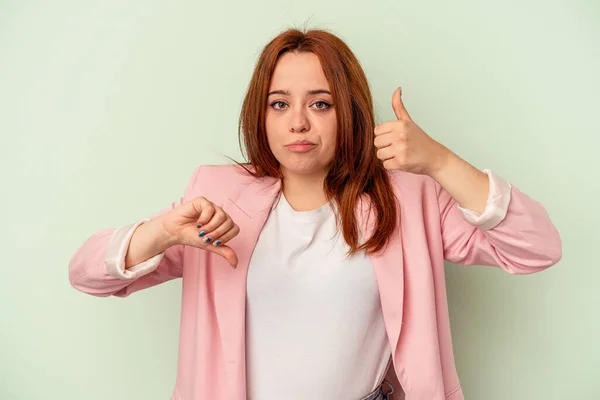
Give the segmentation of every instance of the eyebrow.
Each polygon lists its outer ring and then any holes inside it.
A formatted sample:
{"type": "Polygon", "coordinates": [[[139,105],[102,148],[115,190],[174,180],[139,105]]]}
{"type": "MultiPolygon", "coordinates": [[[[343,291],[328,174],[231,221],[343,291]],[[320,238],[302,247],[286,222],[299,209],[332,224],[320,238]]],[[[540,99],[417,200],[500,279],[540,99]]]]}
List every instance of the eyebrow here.
{"type": "MultiPolygon", "coordinates": [[[[331,95],[330,91],[325,89],[318,89],[314,90],[309,90],[305,93],[308,95],[326,94],[331,95]]],[[[277,90],[269,92],[268,96],[270,96],[276,94],[291,96],[291,93],[287,90],[277,90]]]]}

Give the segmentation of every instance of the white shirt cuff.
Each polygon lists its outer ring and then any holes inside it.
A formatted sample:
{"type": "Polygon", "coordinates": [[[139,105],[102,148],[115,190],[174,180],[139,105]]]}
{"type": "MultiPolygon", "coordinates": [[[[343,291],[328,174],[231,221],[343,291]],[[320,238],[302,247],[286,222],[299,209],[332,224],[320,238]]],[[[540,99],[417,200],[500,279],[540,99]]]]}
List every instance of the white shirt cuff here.
{"type": "Polygon", "coordinates": [[[482,171],[487,174],[489,179],[489,193],[485,209],[481,214],[473,210],[463,208],[457,205],[457,207],[465,220],[483,230],[488,230],[493,228],[499,224],[506,216],[510,202],[511,190],[511,185],[488,169],[482,171]]]}
{"type": "Polygon", "coordinates": [[[134,280],[155,270],[164,256],[164,252],[160,253],[153,257],[145,261],[125,269],[125,259],[133,233],[140,225],[150,220],[144,219],[132,224],[116,229],[109,241],[105,259],[105,263],[108,274],[114,277],[125,280],[134,280]]]}

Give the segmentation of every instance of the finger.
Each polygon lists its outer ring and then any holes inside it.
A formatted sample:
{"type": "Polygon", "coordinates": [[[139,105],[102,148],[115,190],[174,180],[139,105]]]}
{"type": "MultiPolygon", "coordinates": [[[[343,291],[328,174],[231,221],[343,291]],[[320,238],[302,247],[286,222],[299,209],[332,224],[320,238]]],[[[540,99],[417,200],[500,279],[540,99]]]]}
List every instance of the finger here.
{"type": "Polygon", "coordinates": [[[206,250],[216,254],[226,259],[233,268],[237,268],[238,262],[238,258],[234,250],[227,245],[223,245],[216,247],[212,245],[209,245],[205,247],[205,251],[206,250]]]}
{"type": "Polygon", "coordinates": [[[392,106],[395,114],[398,120],[412,121],[412,120],[402,101],[402,89],[399,87],[393,94],[392,102],[392,106]]]}
{"type": "Polygon", "coordinates": [[[200,249],[215,253],[216,254],[225,258],[230,264],[233,268],[237,268],[238,260],[237,256],[235,253],[229,246],[222,244],[218,246],[213,245],[212,240],[211,242],[207,242],[202,238],[197,235],[192,235],[193,237],[188,245],[196,247],[200,249]]]}
{"type": "Polygon", "coordinates": [[[198,206],[195,208],[199,208],[200,214],[197,221],[198,228],[199,228],[207,224],[213,216],[216,210],[214,205],[211,202],[204,198],[201,197],[194,200],[194,206],[198,206]]]}
{"type": "Polygon", "coordinates": [[[384,161],[394,158],[396,154],[396,150],[392,146],[388,146],[377,151],[377,158],[384,161]]]}
{"type": "Polygon", "coordinates": [[[392,170],[401,169],[400,165],[396,159],[394,158],[392,159],[390,159],[383,162],[383,166],[385,169],[392,170]]]}
{"type": "Polygon", "coordinates": [[[375,137],[374,143],[375,147],[379,149],[382,148],[386,147],[390,145],[394,142],[395,138],[396,137],[392,134],[388,132],[387,134],[383,134],[375,137]]]}
{"type": "Polygon", "coordinates": [[[215,230],[228,219],[228,215],[220,207],[212,205],[209,207],[207,207],[206,215],[205,217],[204,210],[198,220],[198,224],[201,230],[200,233],[204,232],[201,237],[205,236],[206,234],[215,230]],[[210,218],[206,219],[210,214],[210,218]]]}
{"type": "MultiPolygon", "coordinates": [[[[224,240],[220,238],[226,233],[233,228],[234,224],[232,220],[225,214],[225,220],[213,230],[209,230],[209,228],[206,228],[205,235],[201,235],[206,243],[216,243],[217,240],[220,240],[220,244],[224,242],[224,240]]],[[[213,219],[208,223],[207,227],[213,224],[213,220],[218,217],[216,213],[213,219]]]]}
{"type": "Polygon", "coordinates": [[[230,240],[239,234],[240,230],[238,226],[234,224],[232,228],[224,234],[217,240],[212,245],[215,250],[220,249],[224,249],[226,250],[215,253],[219,254],[227,260],[233,268],[237,268],[238,260],[236,253],[230,247],[225,244],[230,240]]]}
{"type": "Polygon", "coordinates": [[[217,247],[221,245],[225,244],[238,235],[240,230],[238,226],[234,224],[233,224],[232,228],[227,231],[213,242],[213,245],[217,247]]]}
{"type": "Polygon", "coordinates": [[[374,132],[376,136],[377,136],[393,131],[394,129],[398,129],[399,127],[398,121],[388,121],[390,122],[385,122],[380,124],[376,126],[374,132]]]}

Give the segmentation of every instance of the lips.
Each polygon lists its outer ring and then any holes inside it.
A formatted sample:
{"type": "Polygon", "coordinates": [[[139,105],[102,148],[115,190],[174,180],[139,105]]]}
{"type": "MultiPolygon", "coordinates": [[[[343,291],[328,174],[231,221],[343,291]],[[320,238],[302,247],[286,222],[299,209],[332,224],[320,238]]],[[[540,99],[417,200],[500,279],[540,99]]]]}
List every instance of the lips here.
{"type": "Polygon", "coordinates": [[[307,140],[300,140],[287,145],[286,146],[290,151],[298,153],[303,153],[311,151],[311,150],[317,145],[307,140]]]}
{"type": "Polygon", "coordinates": [[[315,145],[315,144],[309,141],[305,140],[299,140],[297,141],[296,141],[287,145],[287,146],[302,145],[315,145]]]}

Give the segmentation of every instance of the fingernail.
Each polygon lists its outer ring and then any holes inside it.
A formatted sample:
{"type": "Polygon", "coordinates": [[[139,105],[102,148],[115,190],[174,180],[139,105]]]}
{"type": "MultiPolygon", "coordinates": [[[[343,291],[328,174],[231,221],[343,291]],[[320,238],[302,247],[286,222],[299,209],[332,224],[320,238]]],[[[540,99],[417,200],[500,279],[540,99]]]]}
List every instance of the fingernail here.
{"type": "Polygon", "coordinates": [[[207,233],[205,231],[201,231],[199,234],[200,237],[202,237],[207,233]]]}
{"type": "Polygon", "coordinates": [[[403,88],[399,87],[398,88],[400,92],[401,97],[402,95],[402,89],[403,88]]]}
{"type": "Polygon", "coordinates": [[[214,244],[213,242],[214,246],[219,246],[222,242],[219,240],[215,241],[214,244]]]}
{"type": "Polygon", "coordinates": [[[236,265],[230,264],[233,269],[236,269],[238,267],[236,265]]]}
{"type": "Polygon", "coordinates": [[[203,240],[207,243],[209,243],[212,239],[208,236],[203,240]]]}
{"type": "Polygon", "coordinates": [[[198,223],[197,228],[201,228],[201,226],[203,225],[199,224],[198,223]]]}

